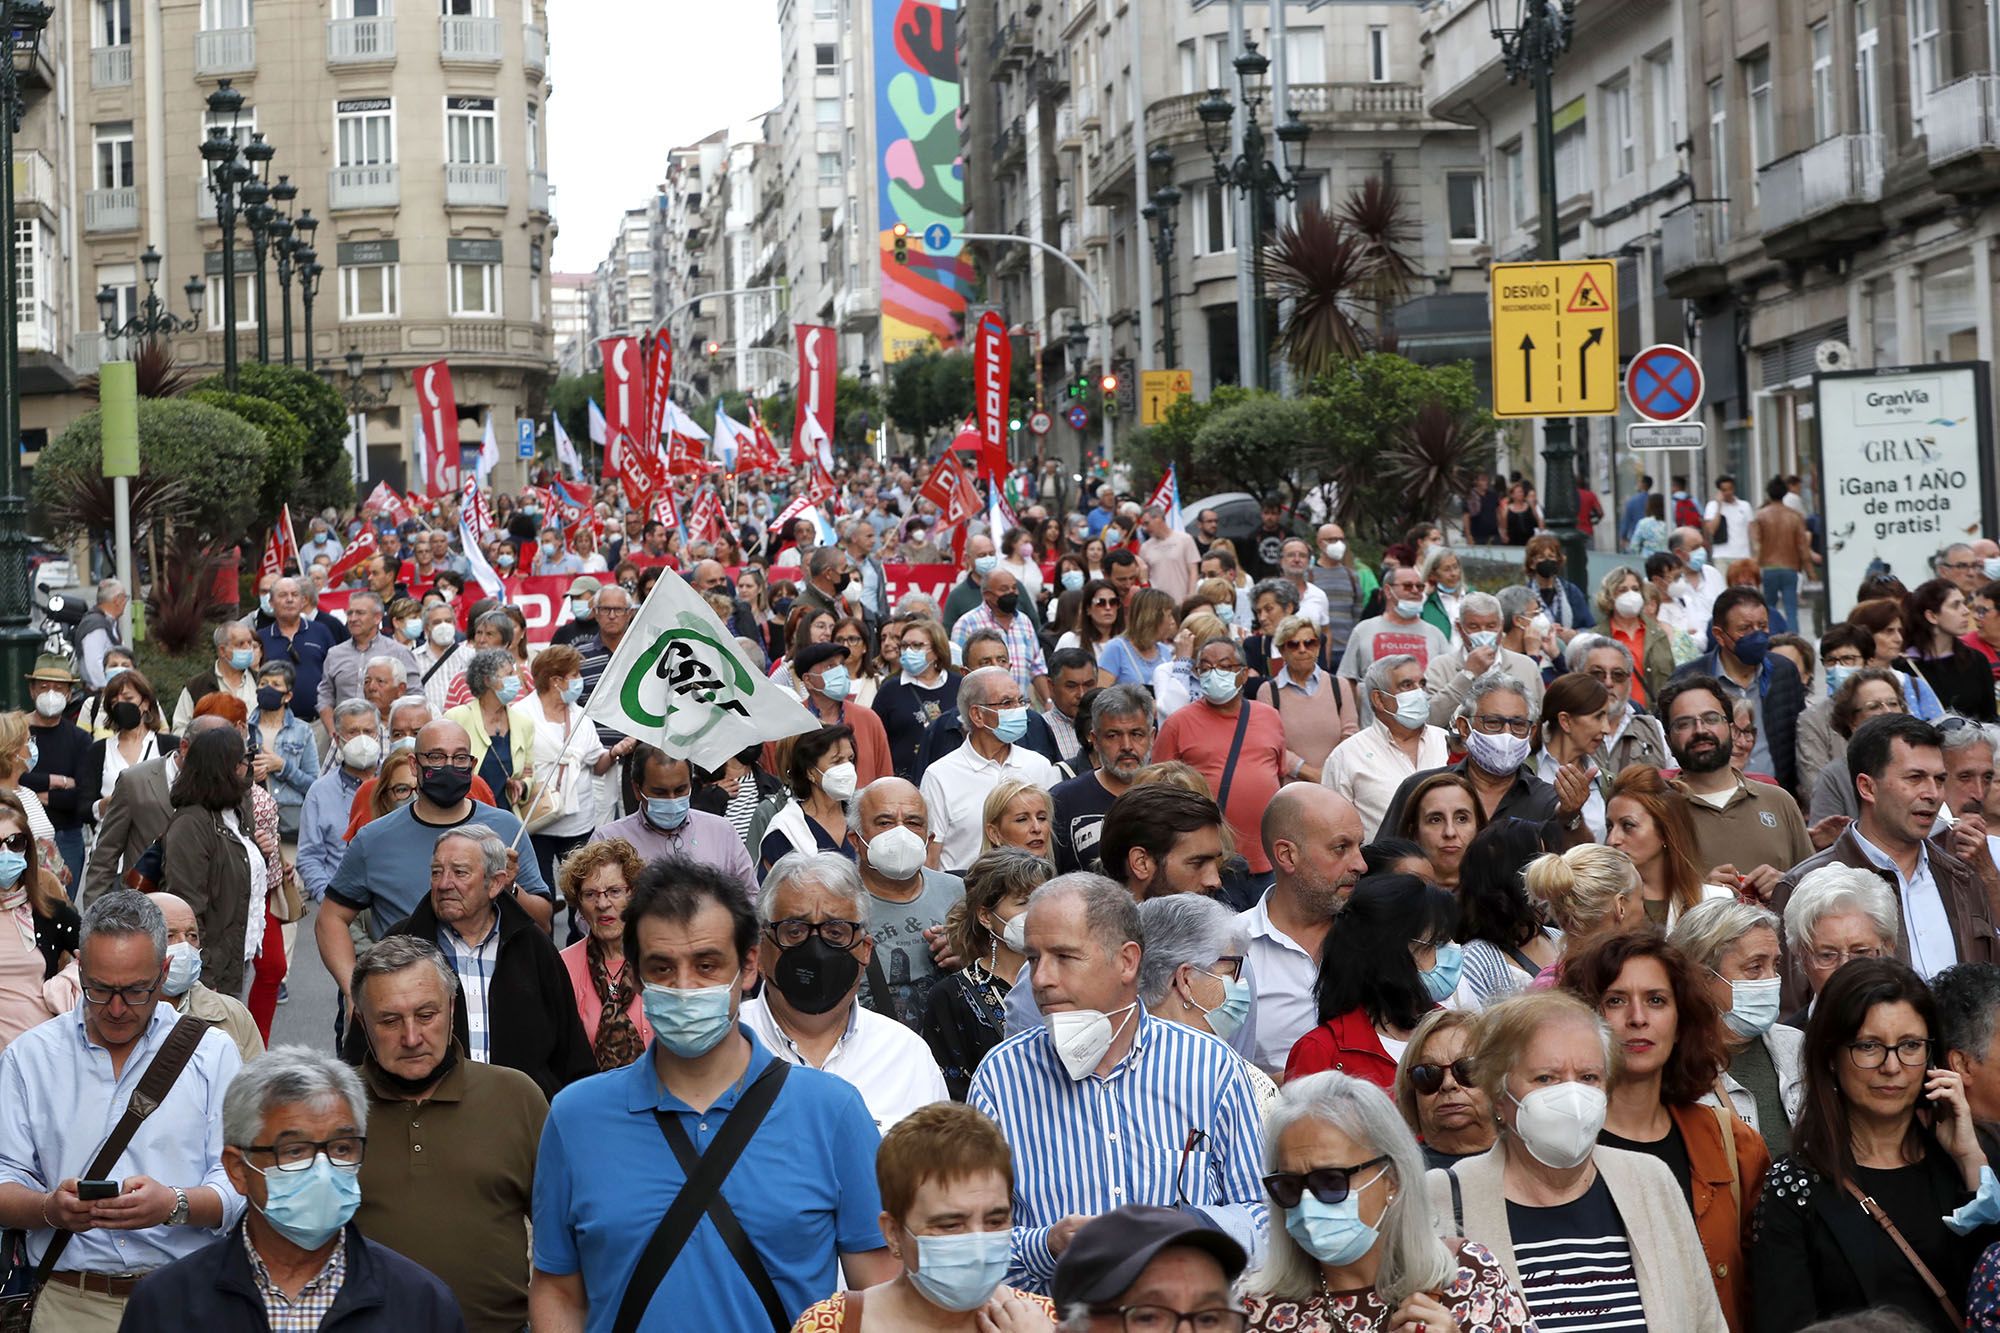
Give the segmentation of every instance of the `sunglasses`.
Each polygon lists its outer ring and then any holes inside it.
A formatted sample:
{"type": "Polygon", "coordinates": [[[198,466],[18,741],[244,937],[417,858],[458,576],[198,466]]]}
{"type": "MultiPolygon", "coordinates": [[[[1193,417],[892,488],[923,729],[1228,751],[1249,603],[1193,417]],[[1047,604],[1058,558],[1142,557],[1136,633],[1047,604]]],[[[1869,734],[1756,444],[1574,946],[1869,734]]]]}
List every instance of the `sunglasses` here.
{"type": "Polygon", "coordinates": [[[1305,1191],[1309,1190],[1322,1204],[1335,1205],[1344,1202],[1353,1187],[1353,1177],[1358,1173],[1389,1161],[1387,1155],[1381,1155],[1350,1167],[1324,1167],[1305,1172],[1276,1172],[1263,1176],[1262,1181],[1271,1199],[1281,1208],[1290,1209],[1298,1205],[1305,1191]]]}
{"type": "Polygon", "coordinates": [[[0,847],[20,855],[27,855],[33,846],[32,838],[30,833],[23,831],[0,839],[0,847]]]}
{"type": "Polygon", "coordinates": [[[1469,1088],[1473,1086],[1471,1063],[1469,1059],[1462,1058],[1448,1064],[1420,1063],[1410,1066],[1408,1073],[1412,1087],[1422,1096],[1431,1096],[1441,1091],[1447,1070],[1460,1088],[1469,1088]]]}

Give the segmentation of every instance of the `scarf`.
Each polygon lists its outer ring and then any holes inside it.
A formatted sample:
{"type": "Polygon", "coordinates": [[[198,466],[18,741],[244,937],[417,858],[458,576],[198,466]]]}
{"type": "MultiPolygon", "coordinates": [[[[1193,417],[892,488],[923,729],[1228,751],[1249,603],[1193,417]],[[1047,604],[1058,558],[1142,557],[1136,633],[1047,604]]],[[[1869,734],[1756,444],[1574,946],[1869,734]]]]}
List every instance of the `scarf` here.
{"type": "Polygon", "coordinates": [[[18,883],[12,888],[0,893],[0,911],[12,917],[26,948],[31,951],[37,947],[36,943],[33,914],[25,885],[18,883]]]}
{"type": "Polygon", "coordinates": [[[621,1068],[634,1062],[644,1052],[645,1044],[630,1017],[628,1007],[635,993],[628,968],[621,968],[621,976],[615,982],[609,975],[601,944],[593,935],[586,944],[586,957],[593,986],[602,1008],[593,1044],[593,1054],[599,1071],[621,1068]]]}

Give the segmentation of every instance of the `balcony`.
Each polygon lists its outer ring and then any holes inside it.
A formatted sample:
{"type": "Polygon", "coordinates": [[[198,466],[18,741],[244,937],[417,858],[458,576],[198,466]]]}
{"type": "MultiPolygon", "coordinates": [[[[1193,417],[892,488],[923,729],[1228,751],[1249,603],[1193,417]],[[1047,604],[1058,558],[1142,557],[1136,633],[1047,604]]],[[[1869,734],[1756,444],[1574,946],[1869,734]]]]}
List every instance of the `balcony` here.
{"type": "Polygon", "coordinates": [[[41,151],[33,149],[15,152],[13,156],[13,185],[16,217],[33,216],[38,213],[53,224],[61,204],[52,163],[41,151]]]}
{"type": "MultiPolygon", "coordinates": [[[[1390,83],[1321,83],[1293,85],[1289,91],[1292,108],[1312,130],[1355,131],[1374,127],[1407,128],[1429,121],[1421,85],[1390,83]]],[[[1196,92],[1159,99],[1146,110],[1149,141],[1173,140],[1200,142],[1203,136],[1197,106],[1208,94],[1196,92]]],[[[1270,128],[1268,108],[1259,116],[1268,136],[1270,128]]]]}
{"type": "Polygon", "coordinates": [[[874,293],[865,287],[843,287],[834,300],[836,325],[844,332],[865,332],[872,329],[879,320],[879,307],[874,293]]]}
{"type": "Polygon", "coordinates": [[[1924,116],[1929,167],[1936,188],[1958,196],[1978,196],[2000,189],[2000,75],[1982,74],[1966,77],[1933,92],[1926,106],[1924,116]]]}
{"type": "Polygon", "coordinates": [[[228,75],[254,71],[256,62],[254,27],[239,27],[196,32],[195,72],[198,77],[228,75]]]}
{"type": "Polygon", "coordinates": [[[1020,161],[1024,157],[1026,137],[1023,117],[1017,116],[1001,130],[994,140],[993,151],[995,165],[1004,168],[1020,161]]]}
{"type": "Polygon", "coordinates": [[[1803,261],[1821,257],[1881,231],[1883,224],[1879,205],[1883,170],[1879,135],[1835,135],[1805,150],[1774,161],[1758,170],[1759,219],[1766,253],[1777,261],[1803,261]]]}
{"type": "Polygon", "coordinates": [[[91,233],[103,233],[135,231],[139,228],[139,191],[135,186],[115,188],[87,190],[85,196],[85,231],[91,233]]]}
{"type": "Polygon", "coordinates": [[[466,164],[446,163],[445,168],[445,204],[452,207],[492,207],[505,208],[507,204],[507,170],[501,166],[486,164],[466,164]]]}
{"type": "Polygon", "coordinates": [[[346,19],[332,19],[327,22],[327,61],[330,66],[393,63],[396,57],[394,19],[389,17],[358,17],[346,19]]]}
{"type": "Polygon", "coordinates": [[[449,63],[468,63],[497,64],[501,58],[500,21],[496,18],[488,18],[449,15],[441,17],[440,42],[440,60],[449,63]]]}
{"type": "Polygon", "coordinates": [[[546,30],[533,25],[523,25],[524,65],[527,72],[539,75],[547,71],[548,43],[546,30]]]}
{"type": "Polygon", "coordinates": [[[23,86],[52,91],[56,84],[55,53],[56,43],[47,39],[33,43],[21,42],[14,48],[15,73],[23,86]]]}
{"type": "Polygon", "coordinates": [[[400,201],[399,167],[394,163],[333,168],[329,173],[328,192],[329,207],[332,211],[397,208],[400,201]]]}
{"type": "Polygon", "coordinates": [[[59,353],[65,349],[61,336],[59,311],[53,301],[45,300],[25,300],[18,304],[16,314],[18,347],[21,352],[59,353]]]}
{"type": "Polygon", "coordinates": [[[1725,257],[1727,242],[1727,201],[1697,200],[1682,205],[1663,215],[1661,222],[1661,274],[1668,293],[1676,299],[1698,299],[1716,294],[1728,288],[1725,257]]]}
{"type": "Polygon", "coordinates": [[[547,173],[543,171],[530,171],[528,175],[529,193],[528,207],[531,214],[546,217],[551,214],[551,192],[547,173]]]}
{"type": "Polygon", "coordinates": [[[133,51],[130,45],[93,48],[91,52],[91,87],[104,88],[128,86],[133,83],[133,51]]]}

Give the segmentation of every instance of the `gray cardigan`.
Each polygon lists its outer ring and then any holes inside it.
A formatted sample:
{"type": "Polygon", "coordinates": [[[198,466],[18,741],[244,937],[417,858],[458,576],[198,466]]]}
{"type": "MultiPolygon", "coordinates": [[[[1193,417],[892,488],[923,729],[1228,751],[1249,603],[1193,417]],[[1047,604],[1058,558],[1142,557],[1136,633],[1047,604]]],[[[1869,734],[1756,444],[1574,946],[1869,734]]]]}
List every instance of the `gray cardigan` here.
{"type": "MultiPolygon", "coordinates": [[[[1665,1164],[1644,1155],[1598,1146],[1592,1159],[1606,1182],[1627,1232],[1637,1284],[1650,1328],[1675,1328],[1680,1333],[1728,1333],[1693,1218],[1679,1186],[1665,1164]]],[[[1447,1171],[1428,1171],[1427,1190],[1442,1236],[1457,1232],[1488,1247],[1504,1267],[1511,1282],[1521,1290],[1521,1276],[1513,1248],[1503,1187],[1504,1167],[1511,1139],[1505,1131],[1490,1151],[1457,1163],[1450,1169],[1459,1181],[1459,1228],[1447,1171]]]]}

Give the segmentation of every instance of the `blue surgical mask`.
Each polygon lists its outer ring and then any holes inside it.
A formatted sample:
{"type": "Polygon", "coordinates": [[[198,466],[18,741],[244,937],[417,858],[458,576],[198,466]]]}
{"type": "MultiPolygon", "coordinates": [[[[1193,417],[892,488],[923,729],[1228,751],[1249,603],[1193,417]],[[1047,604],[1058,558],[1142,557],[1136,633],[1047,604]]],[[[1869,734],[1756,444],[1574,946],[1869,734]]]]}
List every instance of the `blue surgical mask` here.
{"type": "Polygon", "coordinates": [[[202,962],[199,951],[194,945],[186,941],[179,941],[169,946],[167,953],[167,968],[162,988],[166,996],[176,999],[186,994],[201,978],[202,962]]]}
{"type": "Polygon", "coordinates": [[[1768,631],[1758,630],[1740,636],[1730,650],[1734,656],[1745,665],[1754,667],[1760,665],[1768,656],[1771,641],[1768,631]]]}
{"type": "Polygon", "coordinates": [[[39,750],[38,745],[31,737],[28,748],[28,761],[27,770],[31,771],[39,767],[39,750]]]}
{"type": "Polygon", "coordinates": [[[961,1313],[977,1309],[990,1299],[1004,1278],[1010,1263],[1011,1232],[1006,1230],[916,1237],[918,1268],[907,1274],[912,1285],[927,1300],[944,1309],[961,1313]]]}
{"type": "Polygon", "coordinates": [[[1439,583],[1436,590],[1441,594],[1454,597],[1459,596],[1463,590],[1463,583],[1450,585],[1439,583]]]}
{"type": "Polygon", "coordinates": [[[1086,580],[1082,570],[1070,569],[1064,571],[1061,577],[1061,583],[1064,591],[1077,591],[1082,588],[1086,580]]]}
{"type": "Polygon", "coordinates": [[[997,740],[1010,745],[1023,740],[1027,730],[1027,710],[1024,705],[1011,708],[992,709],[996,716],[994,731],[997,740]]]}
{"type": "Polygon", "coordinates": [[[1226,625],[1233,625],[1235,618],[1235,609],[1233,605],[1223,604],[1214,607],[1214,614],[1226,625]]]}
{"type": "Polygon", "coordinates": [[[691,807],[691,797],[675,798],[645,798],[645,815],[647,822],[664,831],[678,830],[687,821],[691,807]]]}
{"type": "Polygon", "coordinates": [[[998,562],[997,557],[992,555],[976,557],[973,566],[975,575],[982,580],[992,573],[998,562]]]}
{"type": "Polygon", "coordinates": [[[247,669],[253,664],[255,656],[255,650],[251,648],[240,648],[229,651],[229,664],[231,668],[239,672],[247,669]]]}
{"type": "Polygon", "coordinates": [[[673,1054],[686,1059],[698,1058],[712,1050],[724,1039],[734,1025],[731,1011],[734,982],[695,989],[680,989],[649,983],[644,984],[643,1007],[657,1040],[673,1054]]]}
{"type": "Polygon", "coordinates": [[[560,692],[560,696],[565,703],[574,704],[579,700],[583,691],[583,681],[580,677],[567,680],[560,692]]]}
{"type": "Polygon", "coordinates": [[[521,691],[521,684],[517,674],[509,674],[500,681],[496,688],[499,700],[504,704],[511,704],[517,699],[521,691]]]}
{"type": "Polygon", "coordinates": [[[259,607],[262,613],[268,616],[275,614],[270,595],[267,593],[259,596],[259,607]]]}
{"type": "Polygon", "coordinates": [[[1437,945],[1434,967],[1419,972],[1427,992],[1434,1001],[1441,1002],[1454,993],[1458,985],[1463,961],[1463,947],[1454,941],[1437,945]]]}
{"type": "Polygon", "coordinates": [[[1738,1037],[1749,1038],[1762,1037],[1779,1018],[1782,978],[1772,977],[1763,979],[1730,981],[1732,1004],[1722,1017],[1725,1023],[1738,1037]]]}
{"type": "Polygon", "coordinates": [[[1705,548],[1697,548],[1687,556],[1687,563],[1690,568],[1698,571],[1704,568],[1708,562],[1708,554],[1705,548]]]}
{"type": "Polygon", "coordinates": [[[1398,616],[1406,620],[1415,620],[1421,616],[1423,609],[1423,602],[1419,600],[1398,599],[1395,603],[1395,609],[1398,616]]]}
{"type": "Polygon", "coordinates": [[[1856,672],[1863,668],[1847,665],[1839,665],[1826,667],[1827,692],[1829,696],[1838,691],[1842,684],[1856,672]]]}
{"type": "Polygon", "coordinates": [[[1499,635],[1495,631],[1477,631],[1469,634],[1468,638],[1473,649],[1477,650],[1492,647],[1497,643],[1499,635]]]}
{"type": "Polygon", "coordinates": [[[113,666],[107,667],[105,671],[105,680],[107,686],[120,675],[131,668],[123,664],[113,666]]]}
{"type": "Polygon", "coordinates": [[[1298,1204],[1285,1212],[1285,1229],[1313,1258],[1324,1264],[1342,1266],[1358,1260],[1376,1244],[1380,1232],[1361,1221],[1359,1215],[1359,1195],[1363,1185],[1355,1182],[1344,1200],[1336,1204],[1323,1203],[1309,1191],[1302,1195],[1298,1204]]]}
{"type": "Polygon", "coordinates": [[[1239,689],[1234,671],[1215,668],[1200,673],[1199,684],[1203,697],[1212,704],[1219,705],[1225,704],[1236,697],[1239,689]]]}
{"type": "Polygon", "coordinates": [[[1224,983],[1224,999],[1216,1006],[1203,1012],[1211,1032],[1225,1042],[1230,1041],[1250,1017],[1253,990],[1247,980],[1229,978],[1211,972],[1206,974],[1224,983]]]}
{"type": "Polygon", "coordinates": [[[821,692],[828,698],[837,702],[845,699],[852,687],[851,678],[846,666],[836,665],[827,670],[820,679],[819,686],[821,692]]]}
{"type": "Polygon", "coordinates": [[[0,889],[11,889],[18,883],[25,872],[28,863],[25,855],[10,850],[0,849],[0,889]]]}
{"type": "Polygon", "coordinates": [[[287,1171],[273,1166],[261,1172],[266,1184],[266,1202],[259,1210],[278,1233],[304,1250],[314,1250],[325,1244],[349,1222],[362,1199],[357,1170],[335,1166],[322,1151],[307,1170],[287,1171]]]}
{"type": "Polygon", "coordinates": [[[900,654],[899,660],[903,671],[912,675],[920,675],[927,669],[930,659],[929,651],[918,649],[903,649],[900,654]]]}

